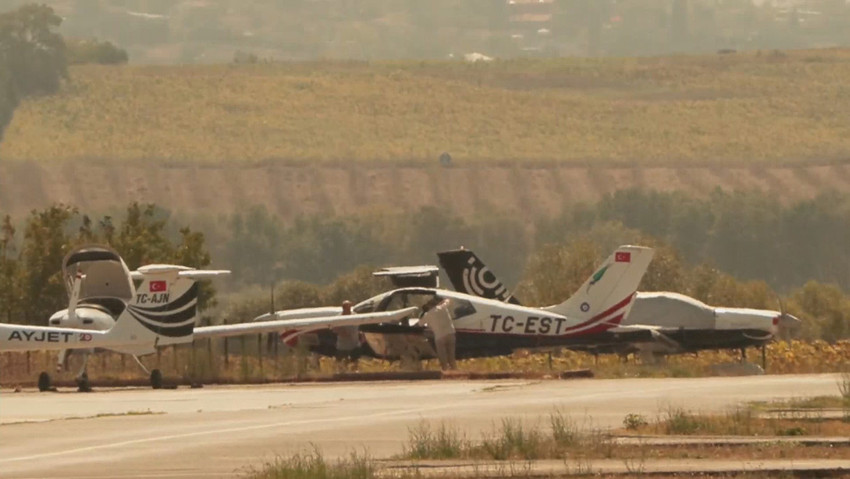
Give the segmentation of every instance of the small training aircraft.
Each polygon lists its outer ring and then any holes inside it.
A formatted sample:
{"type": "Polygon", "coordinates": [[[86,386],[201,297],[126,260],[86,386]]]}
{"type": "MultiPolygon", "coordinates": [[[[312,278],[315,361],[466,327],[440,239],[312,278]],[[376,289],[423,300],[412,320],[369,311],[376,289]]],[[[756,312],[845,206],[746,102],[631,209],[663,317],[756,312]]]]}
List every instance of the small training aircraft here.
{"type": "MultiPolygon", "coordinates": [[[[796,327],[800,322],[797,318],[785,312],[781,302],[779,311],[744,308],[713,307],[695,299],[681,294],[669,292],[637,292],[630,314],[610,333],[620,335],[621,341],[574,347],[596,353],[642,354],[647,357],[712,349],[740,349],[745,358],[746,348],[762,346],[775,338],[796,327]]],[[[438,258],[453,287],[458,291],[514,304],[521,304],[473,251],[466,248],[438,253],[438,258]]]]}
{"type": "MultiPolygon", "coordinates": [[[[131,273],[117,251],[105,246],[89,245],[72,250],[63,260],[63,275],[69,295],[69,307],[52,315],[49,320],[50,327],[24,326],[0,324],[0,351],[59,350],[57,370],[66,368],[69,354],[75,353],[84,355],[83,364],[76,378],[80,390],[90,390],[86,363],[90,354],[99,350],[109,350],[133,356],[140,367],[149,373],[152,387],[162,388],[162,373],[156,369],[149,372],[137,357],[153,353],[161,346],[190,343],[196,338],[220,337],[278,331],[284,326],[282,322],[248,323],[219,326],[196,327],[199,286],[195,281],[230,274],[225,270],[198,270],[178,265],[146,265],[131,273]]],[[[284,327],[316,329],[331,325],[357,325],[373,322],[392,321],[416,313],[415,307],[384,314],[350,315],[345,317],[321,315],[286,323],[284,327]]],[[[51,389],[51,377],[46,371],[39,374],[38,387],[43,391],[51,389]]]]}
{"type": "MultiPolygon", "coordinates": [[[[96,245],[88,245],[72,249],[63,260],[62,271],[70,306],[53,314],[48,320],[49,328],[4,325],[0,337],[0,350],[59,350],[57,371],[66,370],[70,354],[83,354],[82,366],[76,376],[79,390],[90,390],[87,369],[88,357],[95,351],[108,350],[131,355],[150,376],[152,387],[162,387],[162,376],[160,370],[147,371],[137,357],[156,352],[158,347],[192,342],[194,325],[197,316],[198,286],[196,280],[228,274],[229,271],[198,270],[178,265],[146,265],[131,273],[123,260],[112,248],[96,245]],[[133,280],[140,282],[137,288],[133,280]]],[[[51,389],[50,373],[41,372],[38,381],[39,389],[43,391],[51,389]]]]}
{"type": "MultiPolygon", "coordinates": [[[[567,301],[548,307],[534,308],[435,287],[415,286],[395,289],[366,300],[354,306],[353,311],[358,314],[397,311],[412,306],[420,307],[434,299],[448,299],[456,337],[456,357],[463,358],[511,354],[514,349],[605,344],[617,339],[611,332],[626,318],[632,305],[635,291],[653,256],[652,249],[636,246],[622,246],[616,250],[596,272],[567,301]]],[[[424,327],[418,324],[418,317],[410,316],[398,323],[365,325],[359,328],[363,341],[358,349],[349,353],[355,356],[363,355],[389,359],[434,357],[435,353],[424,327]]],[[[338,355],[333,334],[325,333],[304,338],[312,351],[329,355],[338,355]]],[[[307,309],[275,312],[256,319],[261,321],[270,318],[296,318],[311,314],[340,313],[338,308],[307,309]]],[[[413,267],[408,271],[394,271],[400,275],[430,277],[424,270],[431,267],[413,267]]],[[[294,330],[282,333],[282,339],[292,346],[302,333],[294,330]]]]}

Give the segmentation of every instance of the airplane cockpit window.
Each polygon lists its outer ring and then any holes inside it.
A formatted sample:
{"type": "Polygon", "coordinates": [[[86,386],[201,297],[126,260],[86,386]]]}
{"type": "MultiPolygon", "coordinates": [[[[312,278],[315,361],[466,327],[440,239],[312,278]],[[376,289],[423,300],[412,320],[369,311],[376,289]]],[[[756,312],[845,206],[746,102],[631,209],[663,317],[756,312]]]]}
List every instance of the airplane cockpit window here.
{"type": "Polygon", "coordinates": [[[379,311],[393,311],[413,306],[421,308],[436,295],[432,292],[426,291],[421,292],[417,291],[398,291],[383,300],[378,308],[379,311]]]}
{"type": "Polygon", "coordinates": [[[363,314],[375,312],[375,301],[369,300],[369,301],[359,304],[352,309],[355,314],[363,314]]]}
{"type": "Polygon", "coordinates": [[[461,318],[475,313],[476,311],[472,303],[466,300],[459,300],[453,298],[451,301],[451,314],[453,319],[456,320],[461,318]]]}

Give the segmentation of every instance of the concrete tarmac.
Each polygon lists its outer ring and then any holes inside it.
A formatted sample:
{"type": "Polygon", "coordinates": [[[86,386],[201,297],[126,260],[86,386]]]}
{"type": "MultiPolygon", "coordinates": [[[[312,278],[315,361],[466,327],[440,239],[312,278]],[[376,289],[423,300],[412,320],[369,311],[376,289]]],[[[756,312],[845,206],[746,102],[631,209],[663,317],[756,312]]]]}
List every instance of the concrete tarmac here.
{"type": "Polygon", "coordinates": [[[547,424],[547,415],[556,408],[572,416],[578,423],[598,427],[619,427],[628,412],[653,416],[668,407],[681,407],[694,411],[717,411],[745,401],[838,394],[837,375],[779,375],[725,378],[505,381],[442,380],[438,381],[231,386],[172,390],[122,389],[85,393],[67,392],[49,393],[0,391],[0,475],[4,478],[231,477],[282,455],[318,447],[329,456],[364,450],[379,458],[402,452],[408,429],[424,419],[435,424],[444,421],[473,435],[490,432],[502,417],[515,417],[547,424]]]}

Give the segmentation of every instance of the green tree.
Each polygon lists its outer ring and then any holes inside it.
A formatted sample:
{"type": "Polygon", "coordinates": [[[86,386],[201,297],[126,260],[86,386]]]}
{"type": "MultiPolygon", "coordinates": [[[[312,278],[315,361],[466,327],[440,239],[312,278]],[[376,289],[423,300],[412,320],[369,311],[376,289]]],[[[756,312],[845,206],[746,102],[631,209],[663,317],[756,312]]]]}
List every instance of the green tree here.
{"type": "Polygon", "coordinates": [[[134,201],[127,209],[125,219],[114,241],[113,245],[131,269],[135,269],[142,265],[156,263],[168,263],[174,255],[172,245],[166,235],[166,229],[167,220],[164,213],[153,204],[140,205],[134,201]]]}
{"type": "Polygon", "coordinates": [[[837,285],[823,284],[813,280],[807,282],[803,287],[793,292],[788,306],[791,311],[799,316],[803,322],[801,336],[805,339],[815,339],[820,338],[832,342],[850,337],[850,300],[837,285]]]}
{"type": "Polygon", "coordinates": [[[282,250],[281,243],[284,235],[282,226],[277,218],[269,214],[266,208],[262,206],[255,206],[243,214],[239,213],[233,215],[228,222],[230,234],[225,250],[229,262],[234,268],[234,281],[245,284],[257,284],[265,286],[273,284],[281,273],[278,269],[282,250]]]}
{"type": "Polygon", "coordinates": [[[128,62],[128,56],[127,52],[108,41],[99,41],[96,39],[66,39],[67,53],[67,60],[69,65],[80,64],[87,64],[92,63],[105,65],[124,64],[128,62]]]}
{"type": "Polygon", "coordinates": [[[3,219],[0,229],[0,320],[9,323],[15,322],[15,314],[19,303],[20,285],[18,274],[18,263],[16,254],[15,237],[15,229],[11,222],[10,216],[6,215],[3,219]]]}
{"type": "Polygon", "coordinates": [[[376,277],[372,275],[374,268],[368,265],[364,265],[356,268],[352,271],[339,277],[332,283],[325,288],[322,294],[322,303],[326,305],[341,305],[343,301],[348,300],[357,303],[388,290],[392,287],[390,283],[384,279],[376,277]]]}
{"type": "Polygon", "coordinates": [[[55,205],[40,211],[33,211],[26,224],[20,262],[21,272],[20,276],[22,292],[21,307],[25,321],[29,324],[44,324],[51,314],[67,305],[67,297],[61,272],[62,260],[69,250],[72,241],[68,233],[70,219],[77,215],[77,209],[66,205],[55,205]]]}
{"type": "Polygon", "coordinates": [[[564,301],[574,293],[595,270],[602,258],[599,248],[596,243],[586,239],[578,239],[565,244],[555,244],[543,246],[530,257],[521,282],[517,288],[517,295],[526,304],[542,306],[556,304],[564,301]]]}
{"type": "Polygon", "coordinates": [[[67,77],[67,67],[65,53],[65,46],[62,36],[54,31],[63,21],[51,8],[45,5],[28,4],[8,13],[0,14],[0,139],[5,128],[11,120],[13,112],[21,100],[29,95],[48,94],[56,92],[62,80],[67,77]]]}

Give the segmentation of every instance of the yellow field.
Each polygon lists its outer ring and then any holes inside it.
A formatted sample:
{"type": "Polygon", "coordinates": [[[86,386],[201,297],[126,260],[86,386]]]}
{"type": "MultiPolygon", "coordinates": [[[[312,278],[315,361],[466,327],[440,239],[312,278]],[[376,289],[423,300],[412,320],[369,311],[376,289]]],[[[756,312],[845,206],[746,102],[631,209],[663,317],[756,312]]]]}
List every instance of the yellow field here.
{"type": "Polygon", "coordinates": [[[273,159],[343,162],[354,160],[410,162],[435,159],[443,150],[462,160],[511,160],[622,164],[734,163],[740,161],[800,162],[850,157],[850,49],[639,59],[608,59],[516,60],[489,64],[439,63],[322,63],[149,67],[73,66],[70,83],[60,95],[28,100],[18,109],[0,147],[0,158],[39,161],[72,160],[186,162],[192,163],[257,162],[273,159]]]}

